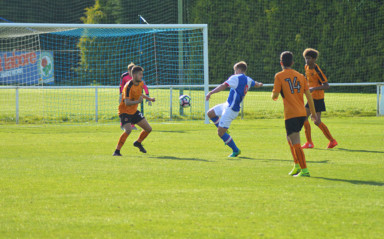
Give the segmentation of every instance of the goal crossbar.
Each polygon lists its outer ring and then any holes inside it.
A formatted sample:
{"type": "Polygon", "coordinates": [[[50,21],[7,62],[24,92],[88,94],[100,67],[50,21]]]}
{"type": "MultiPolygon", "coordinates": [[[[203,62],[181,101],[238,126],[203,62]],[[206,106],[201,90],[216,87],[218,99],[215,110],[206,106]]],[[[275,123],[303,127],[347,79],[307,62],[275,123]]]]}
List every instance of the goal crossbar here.
{"type": "Polygon", "coordinates": [[[0,23],[0,28],[9,27],[9,28],[13,27],[34,28],[108,28],[131,29],[154,29],[152,28],[159,29],[192,29],[201,28],[203,29],[209,26],[206,24],[62,24],[40,23],[0,23]]]}

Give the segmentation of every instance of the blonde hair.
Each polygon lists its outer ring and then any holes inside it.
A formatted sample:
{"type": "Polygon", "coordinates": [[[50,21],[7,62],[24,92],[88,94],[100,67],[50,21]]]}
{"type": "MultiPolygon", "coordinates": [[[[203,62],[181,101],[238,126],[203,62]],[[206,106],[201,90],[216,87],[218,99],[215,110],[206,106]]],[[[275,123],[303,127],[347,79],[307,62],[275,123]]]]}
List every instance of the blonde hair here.
{"type": "Polygon", "coordinates": [[[239,62],[238,62],[235,64],[233,68],[234,70],[239,69],[243,72],[245,72],[247,69],[247,63],[245,61],[241,61],[239,62]]]}
{"type": "Polygon", "coordinates": [[[132,69],[135,65],[132,61],[127,67],[129,73],[131,74],[131,71],[132,69]]]}

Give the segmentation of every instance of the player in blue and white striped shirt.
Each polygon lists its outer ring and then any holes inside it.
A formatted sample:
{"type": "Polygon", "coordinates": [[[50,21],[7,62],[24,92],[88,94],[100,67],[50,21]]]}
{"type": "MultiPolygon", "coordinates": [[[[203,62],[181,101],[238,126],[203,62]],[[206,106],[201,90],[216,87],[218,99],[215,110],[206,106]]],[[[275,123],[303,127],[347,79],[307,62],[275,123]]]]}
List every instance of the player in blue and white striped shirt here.
{"type": "Polygon", "coordinates": [[[230,92],[228,97],[227,102],[215,106],[209,110],[207,114],[208,116],[216,126],[218,129],[218,135],[224,142],[227,145],[234,151],[229,157],[237,157],[241,152],[234,142],[231,136],[227,132],[228,129],[232,121],[238,116],[240,109],[240,105],[244,98],[249,88],[254,87],[259,87],[263,86],[263,83],[256,82],[251,78],[245,75],[247,68],[247,64],[243,61],[234,64],[234,74],[229,79],[206,95],[206,100],[208,101],[213,93],[217,93],[230,87],[230,92]]]}

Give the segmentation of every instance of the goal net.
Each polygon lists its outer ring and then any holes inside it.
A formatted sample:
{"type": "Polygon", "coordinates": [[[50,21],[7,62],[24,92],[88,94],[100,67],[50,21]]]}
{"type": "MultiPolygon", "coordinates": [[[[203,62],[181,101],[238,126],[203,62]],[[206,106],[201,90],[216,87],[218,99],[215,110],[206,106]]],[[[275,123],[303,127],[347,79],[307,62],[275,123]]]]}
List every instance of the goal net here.
{"type": "Polygon", "coordinates": [[[207,105],[204,99],[205,93],[208,89],[208,60],[207,25],[202,24],[188,25],[118,25],[96,24],[92,25],[74,24],[0,24],[0,102],[2,106],[0,110],[0,121],[42,122],[65,122],[108,121],[117,119],[120,76],[127,71],[127,65],[132,62],[144,68],[144,81],[148,85],[150,96],[156,98],[156,102],[150,107],[143,103],[142,108],[146,117],[161,120],[180,118],[187,119],[204,118],[207,105]],[[180,109],[178,98],[182,94],[188,94],[192,97],[191,108],[180,109]]]}

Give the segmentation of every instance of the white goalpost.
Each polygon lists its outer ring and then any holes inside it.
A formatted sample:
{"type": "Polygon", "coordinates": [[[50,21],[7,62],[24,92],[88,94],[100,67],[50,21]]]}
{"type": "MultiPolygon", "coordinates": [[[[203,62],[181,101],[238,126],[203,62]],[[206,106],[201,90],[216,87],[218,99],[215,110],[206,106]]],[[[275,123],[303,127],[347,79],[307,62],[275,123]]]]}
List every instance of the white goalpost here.
{"type": "Polygon", "coordinates": [[[0,111],[0,120],[20,122],[20,118],[26,121],[61,122],[72,121],[76,122],[110,120],[117,117],[116,110],[116,99],[119,93],[117,87],[120,82],[120,75],[127,70],[127,65],[132,62],[145,68],[144,79],[150,90],[150,94],[158,99],[154,107],[145,107],[145,116],[165,121],[173,118],[188,119],[204,119],[206,123],[210,122],[205,113],[209,107],[203,96],[209,91],[208,66],[208,32],[206,24],[179,24],[169,25],[147,24],[66,24],[0,23],[0,101],[4,107],[0,111]],[[179,89],[189,93],[192,98],[192,106],[179,115],[178,94],[170,93],[169,89],[179,89]],[[25,99],[27,95],[33,99],[32,105],[25,105],[25,99]]]}

